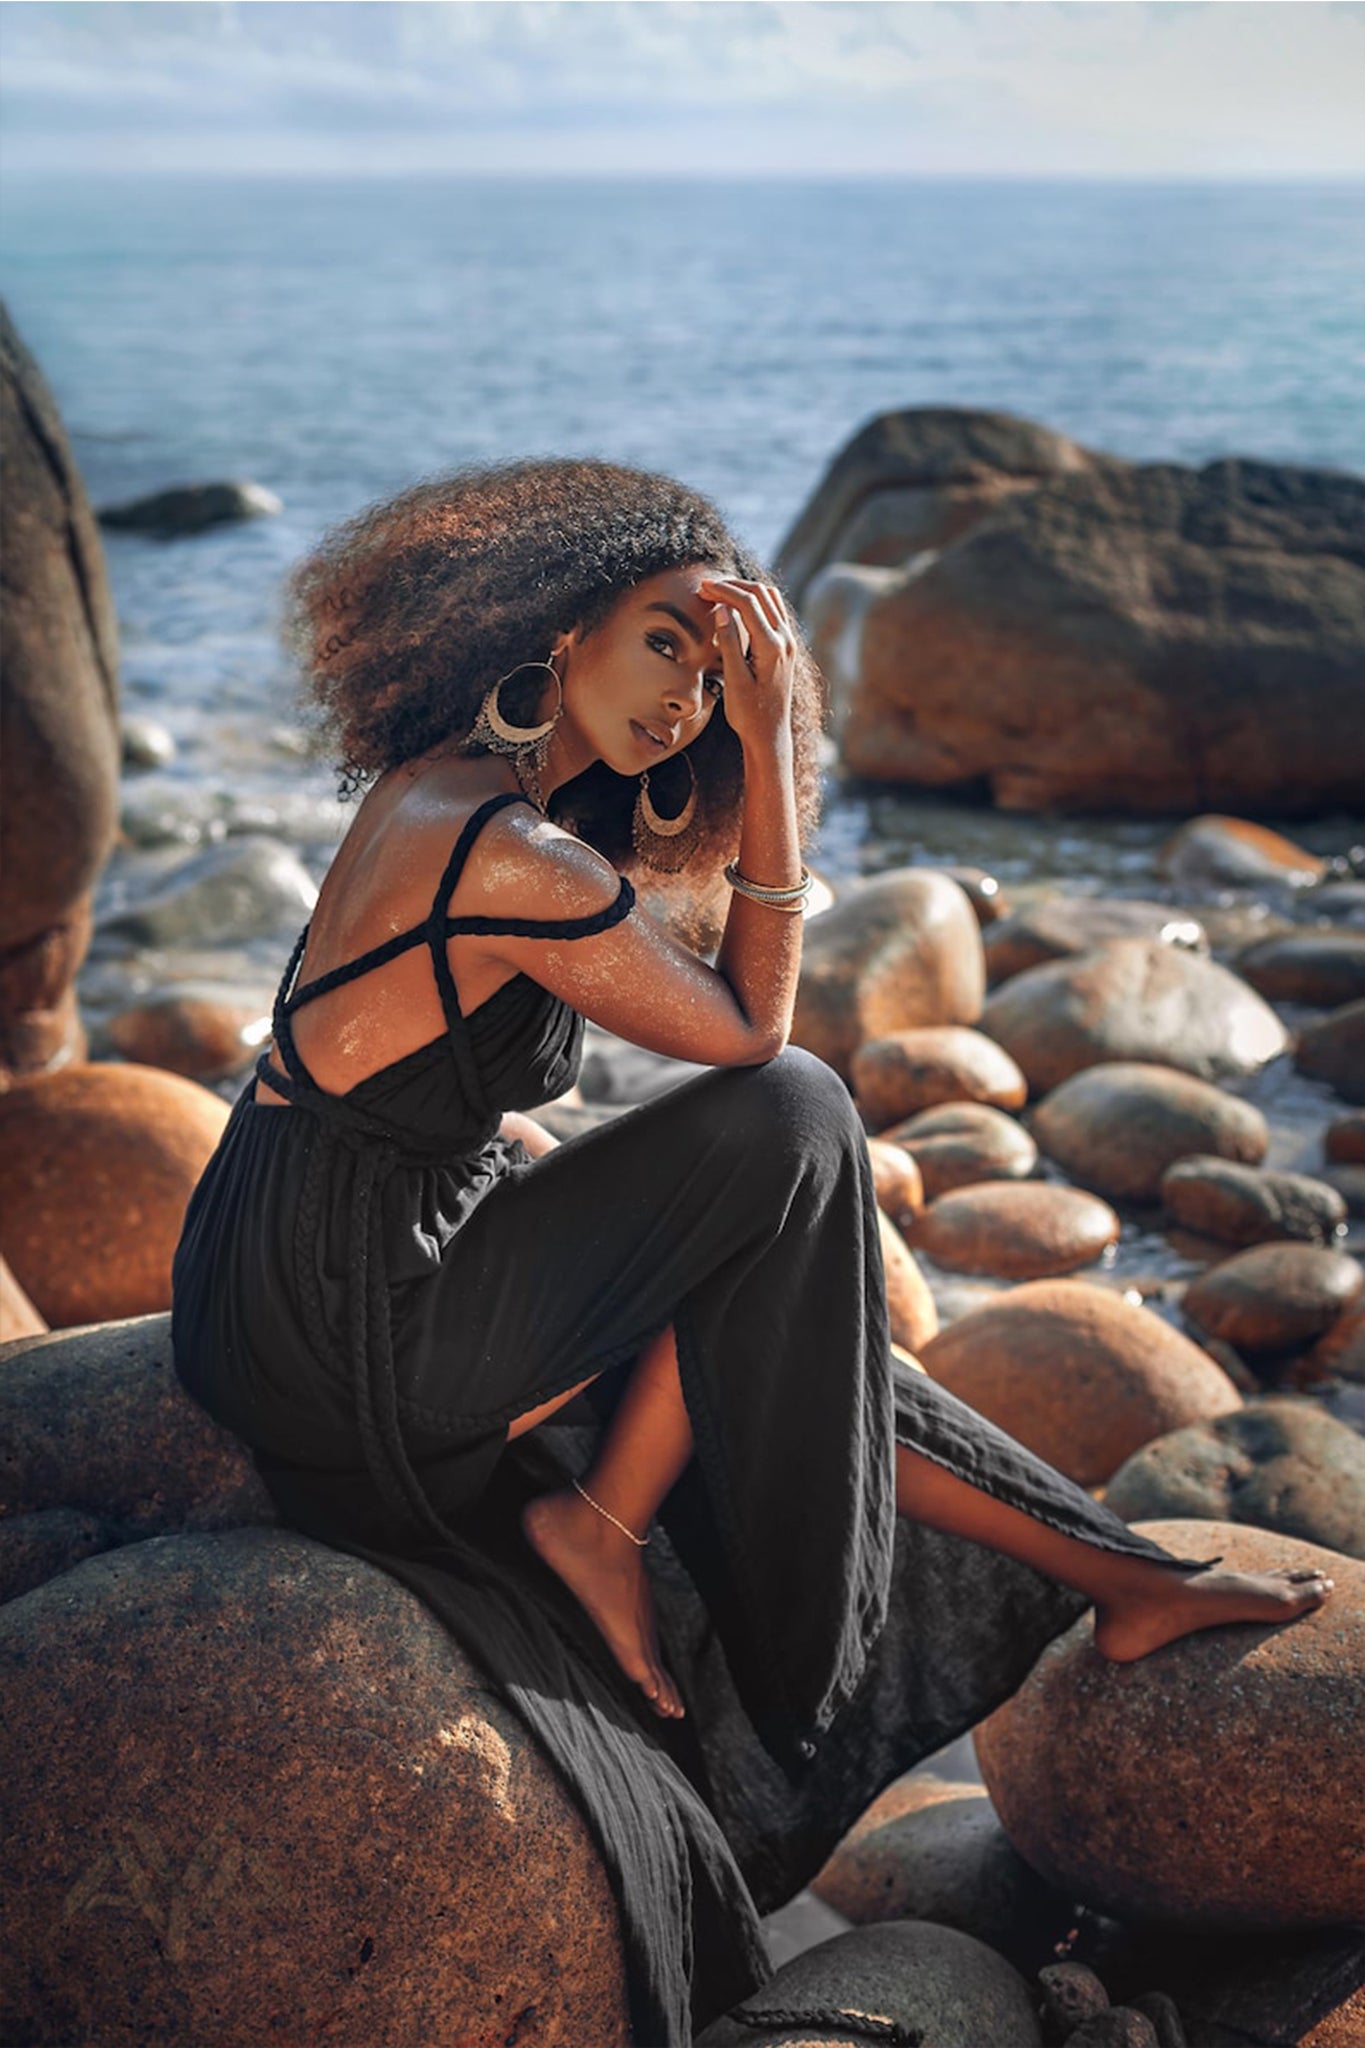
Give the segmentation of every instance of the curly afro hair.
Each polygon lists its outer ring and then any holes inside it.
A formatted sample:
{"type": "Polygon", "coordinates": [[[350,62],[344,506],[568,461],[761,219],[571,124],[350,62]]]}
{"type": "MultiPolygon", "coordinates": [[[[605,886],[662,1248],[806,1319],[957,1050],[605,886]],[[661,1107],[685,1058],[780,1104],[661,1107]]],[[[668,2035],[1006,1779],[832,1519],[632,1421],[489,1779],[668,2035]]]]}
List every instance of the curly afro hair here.
{"type": "MultiPolygon", "coordinates": [[[[449,739],[473,755],[488,751],[468,736],[488,688],[516,664],[541,658],[556,634],[578,625],[586,637],[630,587],[665,570],[706,563],[722,574],[771,581],[707,499],[668,477],[596,459],[544,459],[465,468],[416,485],[338,526],[294,569],[286,588],[285,633],[338,764],[344,797],[387,770],[449,739]]],[[[743,797],[742,750],[719,706],[687,752],[697,779],[701,837],[681,881],[710,879],[738,847],[743,797]]],[[[549,813],[623,869],[635,867],[630,825],[638,783],[598,761],[552,794],[549,813]]],[[[792,715],[797,815],[803,845],[812,838],[819,815],[818,739],[825,708],[823,679],[797,628],[798,651],[792,715]]],[[[666,814],[682,804],[688,784],[683,765],[650,778],[666,814]]]]}

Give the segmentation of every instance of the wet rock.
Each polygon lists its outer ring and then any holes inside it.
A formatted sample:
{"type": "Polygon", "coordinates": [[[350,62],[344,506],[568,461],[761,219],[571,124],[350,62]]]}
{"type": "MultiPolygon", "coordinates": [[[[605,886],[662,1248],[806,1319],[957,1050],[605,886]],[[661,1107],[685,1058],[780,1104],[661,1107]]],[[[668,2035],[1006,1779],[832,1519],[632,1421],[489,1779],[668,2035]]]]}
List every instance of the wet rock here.
{"type": "Polygon", "coordinates": [[[1334,1120],[1329,1126],[1324,1136],[1324,1153],[1327,1161],[1338,1164],[1365,1164],[1365,1109],[1334,1120]]]}
{"type": "Polygon", "coordinates": [[[1145,2015],[1129,2006],[1112,2007],[1084,2022],[1069,2036],[1067,2048],[1160,2048],[1155,2026],[1145,2015]]]}
{"type": "Polygon", "coordinates": [[[1270,1171],[1214,1156],[1197,1155],[1177,1161],[1162,1177],[1159,1194],[1168,1211],[1182,1226],[1223,1243],[1241,1245],[1284,1239],[1329,1244],[1344,1225],[1347,1206],[1339,1193],[1325,1182],[1302,1174],[1270,1171]]]}
{"type": "Polygon", "coordinates": [[[129,1006],[111,1017],[106,1028],[110,1043],[124,1059],[207,1082],[241,1073],[254,1059],[270,1035],[268,1006],[229,1004],[188,994],[169,994],[129,1006]]]}
{"type": "Polygon", "coordinates": [[[1056,898],[1014,912],[983,935],[988,979],[993,986],[1033,967],[1089,953],[1102,944],[1118,938],[1139,938],[1181,947],[1200,954],[1208,953],[1208,938],[1199,920],[1166,904],[1126,899],[1056,898]]]}
{"type": "Polygon", "coordinates": [[[1103,1288],[1077,1281],[1047,1280],[1026,1283],[952,1322],[918,1353],[928,1375],[1084,1486],[1102,1485],[1140,1446],[1183,1425],[1235,1411],[1242,1401],[1231,1381],[1207,1355],[1156,1315],[1103,1288]]]}
{"type": "Polygon", "coordinates": [[[1027,1097],[1027,1083],[1014,1061],[992,1040],[964,1026],[941,1026],[902,1031],[866,1043],[854,1053],[850,1071],[855,1094],[870,1128],[879,1131],[926,1108],[945,1102],[975,1101],[1006,1109],[1022,1107],[1027,1097]]]}
{"type": "Polygon", "coordinates": [[[1365,517],[1365,482],[1339,472],[1227,459],[1196,469],[1093,458],[1088,467],[1007,496],[956,540],[926,544],[868,608],[857,646],[858,677],[842,736],[843,760],[856,774],[932,786],[988,790],[1000,808],[1192,813],[1202,803],[1253,813],[1352,806],[1365,782],[1365,726],[1358,716],[1363,600],[1356,535],[1365,517]]]}
{"type": "Polygon", "coordinates": [[[199,1085],[159,1070],[131,1065],[77,1065],[27,1080],[0,1098],[0,1242],[19,1282],[49,1325],[60,1327],[152,1312],[169,1306],[171,1262],[189,1197],[220,1136],[229,1114],[225,1104],[199,1085]]]}
{"type": "MultiPolygon", "coordinates": [[[[751,2013],[846,2011],[888,2019],[941,2048],[1040,2048],[1041,2040],[1030,1991],[1021,1976],[991,1948],[956,1930],[919,1921],[897,1921],[853,1929],[798,1956],[734,2010],[751,2013]]],[[[867,2032],[844,2031],[823,2019],[805,2030],[798,2021],[765,2026],[726,2015],[698,2037],[697,2048],[803,2048],[809,2031],[823,2048],[866,2048],[867,2032]]]]}
{"type": "Polygon", "coordinates": [[[1365,1683],[1365,1565],[1318,1547],[1240,1525],[1170,1520],[1142,1525],[1145,1532],[1180,1556],[1221,1552],[1230,1569],[1321,1568],[1337,1588],[1323,1606],[1280,1628],[1246,1624],[1202,1630],[1133,1663],[1114,1663],[1097,1654],[1088,1617],[1045,1650],[1017,1695],[979,1727],[974,1740],[986,1785],[1012,1843],[1044,1877],[1079,1900],[1111,1915],[1234,1929],[1310,1927],[1365,1918],[1365,1780],[1359,1770],[1360,1701],[1365,1683]]]}
{"type": "Polygon", "coordinates": [[[1000,919],[1010,914],[1011,906],[996,877],[977,867],[953,865],[940,870],[961,887],[971,902],[983,931],[1000,919]]]}
{"type": "Polygon", "coordinates": [[[1288,838],[1250,820],[1209,813],[1189,819],[1161,848],[1156,859],[1159,871],[1178,887],[1262,889],[1271,884],[1306,889],[1325,874],[1325,862],[1288,838]]]}
{"type": "Polygon", "coordinates": [[[14,1276],[6,1260],[0,1255],[0,1344],[43,1333],[49,1327],[14,1276]]]}
{"type": "Polygon", "coordinates": [[[876,1197],[879,1205],[901,1230],[907,1228],[924,1208],[924,1196],[922,1178],[913,1157],[901,1147],[882,1139],[872,1138],[867,1141],[876,1197]]]}
{"type": "Polygon", "coordinates": [[[1113,1199],[1150,1203],[1160,1199],[1167,1171],[1180,1159],[1214,1157],[1253,1165],[1265,1156],[1270,1138],[1260,1110],[1208,1083],[1168,1066],[1117,1061],[1078,1072],[1055,1088],[1033,1112],[1030,1127],[1041,1150],[1077,1182],[1113,1199]]]}
{"type": "Polygon", "coordinates": [[[980,1028],[999,1041],[1017,1061],[1035,1094],[1046,1092],[1079,1071],[1105,1061],[1142,1061],[1170,1065],[1211,1081],[1250,1075],[1285,1049],[1289,1039],[1279,1018],[1254,991],[1224,967],[1157,940],[1125,939],[1108,942],[1093,953],[1019,973],[987,999],[980,1028]]]}
{"type": "Polygon", "coordinates": [[[979,925],[964,892],[945,876],[926,869],[896,869],[865,883],[808,924],[791,1036],[793,1042],[815,1052],[847,1079],[853,1054],[866,1041],[918,1026],[973,1023],[979,1013],[984,989],[984,966],[979,925]]]}
{"type": "Polygon", "coordinates": [[[1098,1976],[1084,1964],[1064,1962],[1045,1967],[1038,1972],[1044,2035],[1051,2048],[1066,2043],[1074,2029],[1109,2008],[1108,1994],[1098,1976]]]}
{"type": "Polygon", "coordinates": [[[1300,932],[1265,939],[1239,953],[1233,963],[1238,973],[1269,1001],[1331,1008],[1365,998],[1365,935],[1342,932],[1300,932]]]}
{"type": "Polygon", "coordinates": [[[1348,1103],[1365,1103],[1365,999],[1342,1007],[1300,1033],[1295,1053],[1295,1065],[1302,1074],[1324,1082],[1348,1103]]]}
{"type": "Polygon", "coordinates": [[[911,1241],[937,1264],[953,1271],[1027,1280],[1066,1274],[1095,1261],[1120,1237],[1120,1220],[1105,1202],[1081,1190],[1040,1183],[1000,1181],[965,1187],[938,1197],[915,1223],[911,1241]]]}
{"type": "Polygon", "coordinates": [[[1328,1329],[1365,1286],[1365,1271],[1346,1253],[1299,1244],[1266,1244],[1236,1254],[1198,1276],[1186,1290],[1182,1307],[1187,1320],[1208,1336],[1231,1344],[1244,1353],[1275,1353],[1310,1344],[1328,1329]]]}
{"type": "Polygon", "coordinates": [[[920,1113],[882,1134],[885,1140],[903,1147],[917,1161],[926,1197],[931,1200],[955,1188],[984,1181],[1028,1178],[1037,1166],[1037,1146],[1027,1131],[1013,1118],[987,1105],[965,1103],[945,1105],[920,1113]]]}
{"type": "Polygon", "coordinates": [[[176,758],[177,751],[174,739],[168,730],[156,721],[143,715],[128,714],[120,722],[121,761],[124,769],[151,770],[166,767],[176,758]]]}
{"type": "Polygon", "coordinates": [[[922,1348],[939,1330],[938,1314],[932,1295],[911,1250],[887,1214],[878,1208],[878,1222],[891,1333],[894,1341],[917,1359],[922,1348]]]}
{"type": "Polygon", "coordinates": [[[810,581],[828,564],[901,564],[961,537],[1012,493],[1104,460],[1043,425],[1005,413],[955,407],[922,407],[885,413],[871,420],[839,451],[781,544],[776,565],[784,587],[805,615],[810,581]]]}
{"type": "Polygon", "coordinates": [[[98,531],[51,392],[0,303],[0,444],[5,469],[0,514],[0,863],[0,1077],[35,1072],[85,1053],[86,1041],[76,1008],[75,977],[90,940],[92,889],[116,833],[118,764],[116,620],[98,531]]]}
{"type": "Polygon", "coordinates": [[[0,1986],[0,2035],[38,2045],[127,2037],[132,2014],[139,2039],[260,2048],[288,2013],[290,2032],[350,2048],[524,2035],[568,2048],[628,2041],[615,1902],[584,1822],[556,1772],[434,1616],[389,1574],[288,1531],[244,1529],[148,1540],[92,1559],[0,1610],[0,1661],[6,1691],[0,1807],[6,1852],[2,1891],[9,1939],[25,1962],[0,1986]],[[91,1728],[99,1725],[99,1769],[91,1770],[91,1728]]]}
{"type": "Polygon", "coordinates": [[[1251,1402],[1240,1411],[1186,1427],[1149,1444],[1124,1463],[1107,1487],[1105,1502],[1126,1521],[1191,1518],[1255,1525],[1365,1559],[1365,1444],[1355,1431],[1303,1400],[1268,1399],[1251,1402]]]}
{"type": "Polygon", "coordinates": [[[1365,926],[1365,880],[1329,881],[1304,896],[1299,905],[1300,915],[1307,919],[1319,919],[1332,923],[1365,926]]]}
{"type": "Polygon", "coordinates": [[[1358,1383],[1365,1383],[1365,1300],[1358,1298],[1341,1314],[1312,1348],[1310,1358],[1314,1366],[1329,1374],[1358,1383]]]}
{"type": "Polygon", "coordinates": [[[186,862],[150,893],[101,921],[101,932],[163,947],[191,940],[227,943],[295,930],[309,917],[317,899],[317,889],[304,865],[290,849],[272,840],[244,838],[210,848],[186,862]]]}
{"type": "Polygon", "coordinates": [[[232,480],[170,488],[118,504],[99,508],[99,523],[107,528],[141,533],[161,539],[197,534],[213,526],[280,514],[284,507],[276,494],[255,482],[232,480]]]}
{"type": "Polygon", "coordinates": [[[1027,1972],[1069,1928],[1069,1902],[1041,1883],[1008,1842],[980,1784],[953,1784],[911,1773],[886,1790],[843,1839],[811,1885],[817,1896],[856,1925],[906,1919],[927,1920],[976,1936],[1027,1972]]]}

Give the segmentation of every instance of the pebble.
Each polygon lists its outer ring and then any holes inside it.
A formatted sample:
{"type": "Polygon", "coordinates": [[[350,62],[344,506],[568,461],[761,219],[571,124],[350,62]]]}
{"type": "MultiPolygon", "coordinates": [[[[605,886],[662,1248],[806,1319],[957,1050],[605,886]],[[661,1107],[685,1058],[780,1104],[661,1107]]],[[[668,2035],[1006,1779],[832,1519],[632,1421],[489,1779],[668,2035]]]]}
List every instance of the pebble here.
{"type": "Polygon", "coordinates": [[[902,1146],[915,1160],[921,1174],[925,1196],[930,1201],[955,1188],[985,1181],[1029,1178],[1037,1166],[1038,1148],[1028,1131],[1012,1117],[987,1105],[961,1103],[940,1106],[920,1113],[882,1134],[884,1140],[902,1146]]]}
{"type": "Polygon", "coordinates": [[[149,770],[166,767],[175,760],[177,753],[175,741],[169,731],[155,720],[139,714],[127,714],[120,721],[121,758],[124,769],[149,770]]]}
{"type": "Polygon", "coordinates": [[[900,1146],[879,1138],[868,1138],[867,1145],[876,1198],[880,1206],[901,1230],[908,1228],[923,1209],[925,1200],[922,1178],[913,1156],[900,1146]]]}

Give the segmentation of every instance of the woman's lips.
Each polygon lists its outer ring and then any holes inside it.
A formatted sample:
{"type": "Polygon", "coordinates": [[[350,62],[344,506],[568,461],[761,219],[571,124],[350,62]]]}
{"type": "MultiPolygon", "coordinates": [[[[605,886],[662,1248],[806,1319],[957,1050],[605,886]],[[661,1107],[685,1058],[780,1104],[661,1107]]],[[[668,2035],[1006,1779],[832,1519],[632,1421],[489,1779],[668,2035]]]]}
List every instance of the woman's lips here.
{"type": "Polygon", "coordinates": [[[634,720],[630,720],[631,727],[640,743],[653,752],[657,753],[667,751],[668,741],[657,737],[647,727],[634,720]]]}

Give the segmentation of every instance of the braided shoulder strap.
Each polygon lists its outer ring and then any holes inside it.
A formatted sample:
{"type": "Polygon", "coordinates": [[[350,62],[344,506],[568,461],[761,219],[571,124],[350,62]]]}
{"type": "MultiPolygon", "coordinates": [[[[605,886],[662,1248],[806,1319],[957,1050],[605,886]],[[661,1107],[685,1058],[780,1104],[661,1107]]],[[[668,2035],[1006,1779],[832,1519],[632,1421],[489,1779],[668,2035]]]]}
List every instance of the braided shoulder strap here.
{"type": "Polygon", "coordinates": [[[890,2048],[924,2048],[921,2031],[886,2018],[838,2008],[809,2006],[800,2008],[735,2009],[727,2016],[730,2020],[756,2030],[815,2030],[836,2035],[890,2044],[890,2048]]]}

